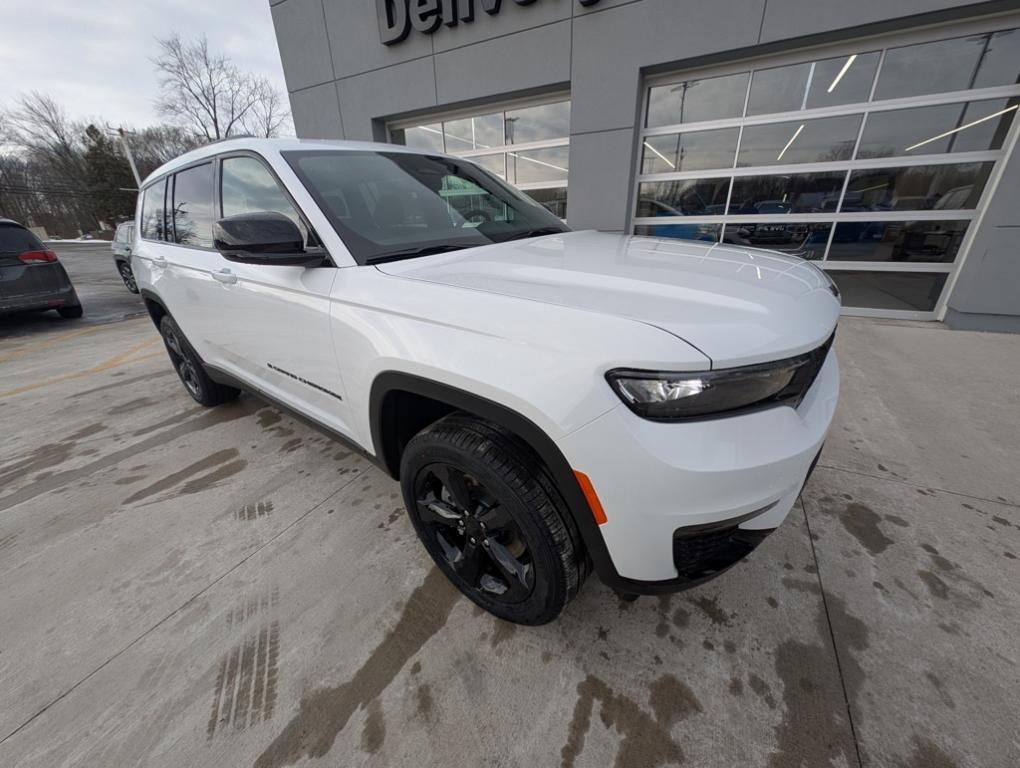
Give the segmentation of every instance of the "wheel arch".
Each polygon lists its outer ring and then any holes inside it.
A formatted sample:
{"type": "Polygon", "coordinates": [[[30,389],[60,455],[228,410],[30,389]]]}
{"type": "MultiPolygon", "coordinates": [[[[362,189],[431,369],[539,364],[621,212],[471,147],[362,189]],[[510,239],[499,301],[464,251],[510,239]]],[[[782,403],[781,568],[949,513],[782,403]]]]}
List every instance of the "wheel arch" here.
{"type": "Polygon", "coordinates": [[[564,501],[578,532],[601,580],[611,584],[619,578],[584,494],[568,461],[550,436],[530,418],[504,405],[450,385],[399,371],[386,371],[377,375],[372,384],[369,401],[371,439],[377,462],[393,479],[399,479],[400,458],[403,448],[414,434],[448,413],[459,411],[482,418],[514,433],[531,448],[548,471],[564,501]],[[401,409],[402,401],[405,407],[408,403],[418,405],[429,404],[425,410],[411,414],[401,409]],[[400,424],[400,420],[410,416],[410,420],[400,424]]]}
{"type": "Polygon", "coordinates": [[[162,317],[170,314],[160,297],[152,291],[148,289],[140,288],[139,292],[143,299],[146,309],[156,328],[159,330],[162,317]]]}

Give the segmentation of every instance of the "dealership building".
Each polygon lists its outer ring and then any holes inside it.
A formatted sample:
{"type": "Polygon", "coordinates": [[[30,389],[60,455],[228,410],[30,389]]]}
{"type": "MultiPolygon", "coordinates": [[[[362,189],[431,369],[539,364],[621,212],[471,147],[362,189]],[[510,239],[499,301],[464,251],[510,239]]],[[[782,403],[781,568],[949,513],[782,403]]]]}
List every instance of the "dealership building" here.
{"type": "Polygon", "coordinates": [[[578,229],[596,229],[772,249],[814,260],[839,284],[847,314],[944,321],[952,327],[1020,332],[1020,154],[1015,151],[1020,124],[1020,2],[949,2],[942,0],[301,0],[270,0],[297,134],[301,137],[393,142],[466,157],[510,181],[578,229]]]}

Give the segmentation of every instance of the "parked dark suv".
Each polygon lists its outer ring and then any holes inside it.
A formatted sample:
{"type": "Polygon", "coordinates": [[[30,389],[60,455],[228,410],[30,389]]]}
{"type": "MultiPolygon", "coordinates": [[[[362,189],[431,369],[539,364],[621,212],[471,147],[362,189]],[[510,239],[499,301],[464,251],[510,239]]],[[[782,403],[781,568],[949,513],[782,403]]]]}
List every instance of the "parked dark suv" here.
{"type": "Polygon", "coordinates": [[[58,260],[56,253],[47,249],[33,233],[18,223],[8,219],[0,219],[0,314],[37,309],[54,309],[64,318],[80,318],[84,312],[76,292],[63,266],[58,260]]]}

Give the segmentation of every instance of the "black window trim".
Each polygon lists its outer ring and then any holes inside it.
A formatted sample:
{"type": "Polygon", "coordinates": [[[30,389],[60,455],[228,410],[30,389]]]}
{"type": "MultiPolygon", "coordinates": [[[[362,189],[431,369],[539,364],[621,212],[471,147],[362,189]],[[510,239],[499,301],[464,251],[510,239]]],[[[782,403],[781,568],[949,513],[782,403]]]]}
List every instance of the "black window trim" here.
{"type": "MultiPolygon", "coordinates": [[[[256,151],[249,149],[235,149],[199,159],[160,175],[141,189],[144,210],[144,195],[151,188],[160,183],[165,183],[163,213],[166,224],[168,196],[170,208],[169,226],[175,228],[172,212],[174,188],[177,174],[205,164],[212,164],[214,176],[213,185],[213,212],[217,219],[222,217],[222,175],[221,162],[232,157],[250,157],[258,161],[267,169],[318,243],[327,264],[322,265],[336,267],[337,265],[306,214],[294,199],[289,190],[264,156],[256,151]]],[[[163,240],[141,237],[143,241],[160,243],[164,245],[219,254],[217,249],[210,247],[182,244],[166,238],[166,231],[163,240]]]]}

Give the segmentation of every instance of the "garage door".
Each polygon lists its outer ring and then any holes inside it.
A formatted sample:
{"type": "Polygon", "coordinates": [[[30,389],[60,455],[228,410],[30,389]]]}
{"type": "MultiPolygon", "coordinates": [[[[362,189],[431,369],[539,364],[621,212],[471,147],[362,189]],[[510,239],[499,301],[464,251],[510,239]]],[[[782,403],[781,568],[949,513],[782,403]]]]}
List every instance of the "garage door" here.
{"type": "Polygon", "coordinates": [[[1020,30],[981,27],[964,36],[948,37],[946,31],[855,44],[651,80],[646,95],[634,211],[635,233],[770,248],[820,262],[841,288],[848,313],[931,319],[941,309],[954,273],[966,255],[970,235],[996,185],[998,169],[1015,140],[1020,89],[1020,30]]]}
{"type": "Polygon", "coordinates": [[[569,165],[570,101],[562,97],[549,100],[520,102],[479,112],[457,113],[438,118],[389,124],[390,140],[396,143],[465,157],[512,183],[562,219],[567,218],[567,184],[569,165]]]}

